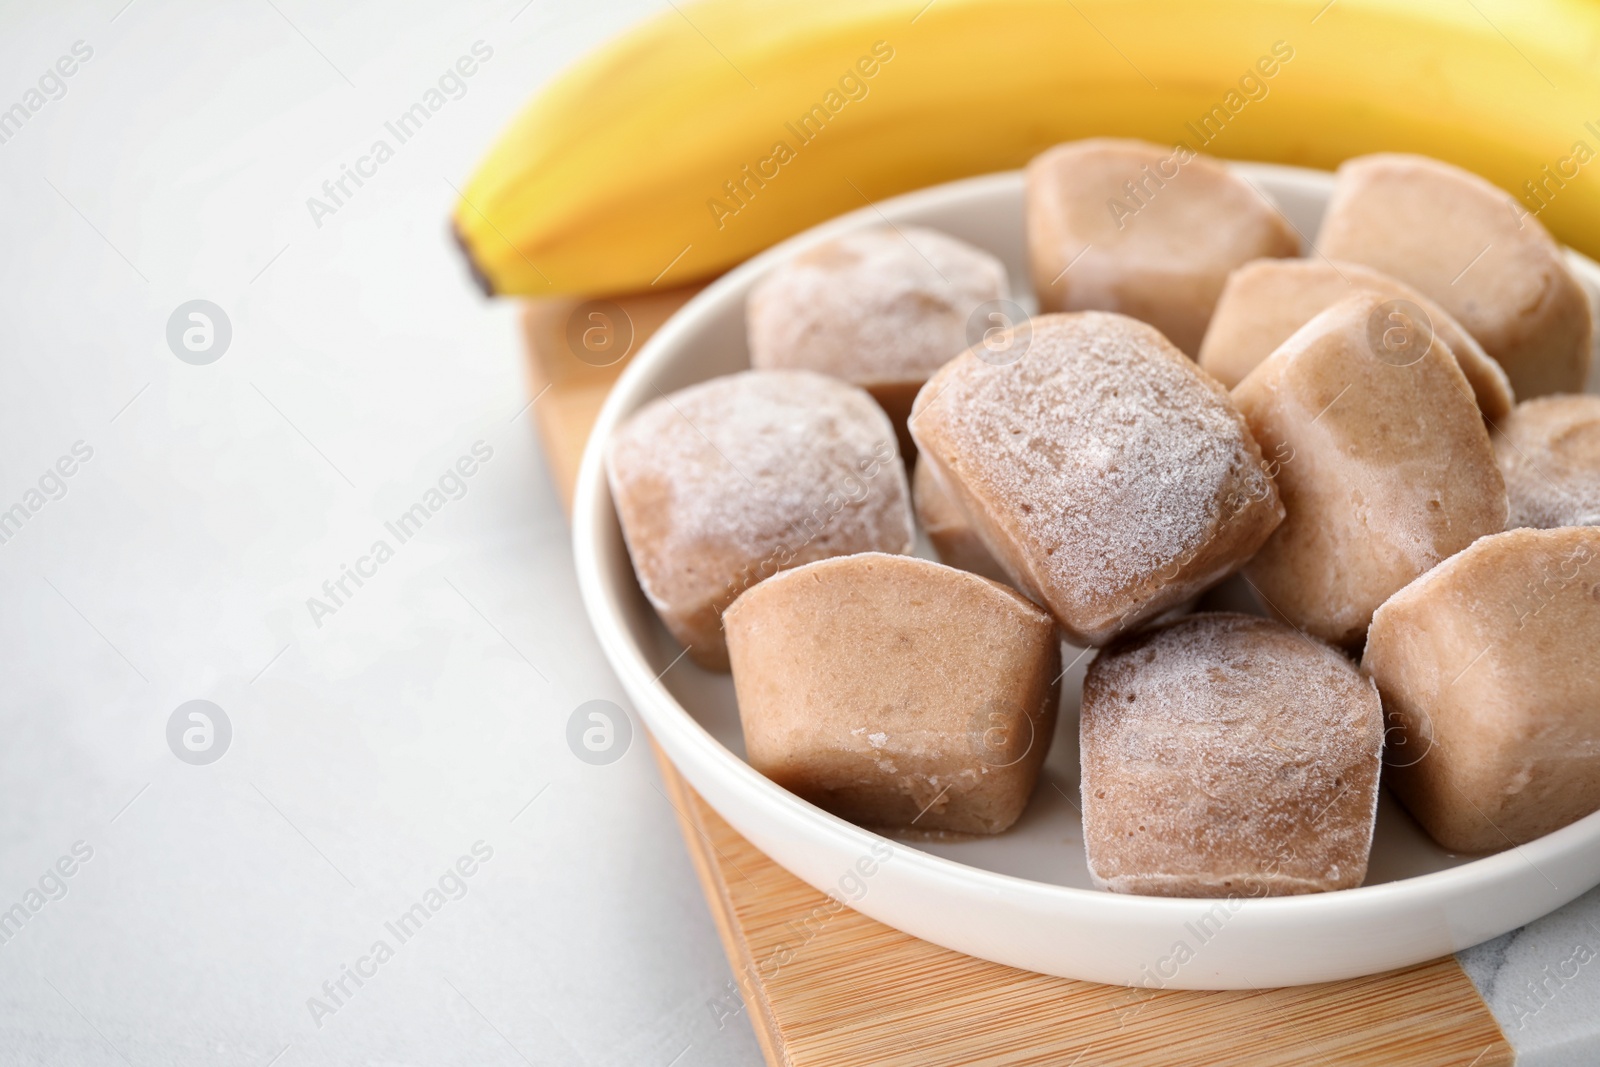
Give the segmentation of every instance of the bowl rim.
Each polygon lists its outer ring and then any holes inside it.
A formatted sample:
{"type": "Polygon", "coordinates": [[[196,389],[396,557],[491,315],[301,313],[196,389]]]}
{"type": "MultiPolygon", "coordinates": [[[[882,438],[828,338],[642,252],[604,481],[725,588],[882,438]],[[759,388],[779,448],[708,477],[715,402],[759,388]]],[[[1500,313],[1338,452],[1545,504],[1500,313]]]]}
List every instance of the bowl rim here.
{"type": "MultiPolygon", "coordinates": [[[[628,632],[621,606],[619,583],[610,578],[600,550],[602,526],[615,521],[603,464],[605,445],[620,422],[646,400],[646,386],[680,348],[680,339],[706,317],[715,315],[773,267],[803,249],[838,234],[945,203],[1011,190],[1023,184],[1025,171],[1011,169],[918,189],[838,216],[772,246],[716,279],[679,309],[646,341],[609,391],[582,455],[573,502],[573,547],[582,600],[604,654],[635,701],[638,713],[679,771],[696,784],[674,752],[693,751],[745,801],[794,832],[823,837],[855,854],[869,854],[875,844],[893,848],[896,862],[949,885],[1076,909],[1083,918],[1114,923],[1160,916],[1177,921],[1225,899],[1263,920],[1308,919],[1328,910],[1386,910],[1397,905],[1419,905],[1470,888],[1487,889],[1518,874],[1525,863],[1542,875],[1539,865],[1591,848],[1600,849],[1600,810],[1528,843],[1475,858],[1446,869],[1353,888],[1293,896],[1198,898],[1144,896],[1062,885],[989,870],[924,851],[909,842],[863,829],[805,801],[760,774],[701,725],[663,685],[628,632]]],[[[1227,161],[1228,166],[1248,178],[1262,177],[1328,189],[1333,172],[1276,164],[1227,161]]],[[[1600,266],[1569,249],[1568,258],[1590,290],[1600,288],[1600,266]]],[[[737,821],[708,800],[726,819],[737,821]]]]}

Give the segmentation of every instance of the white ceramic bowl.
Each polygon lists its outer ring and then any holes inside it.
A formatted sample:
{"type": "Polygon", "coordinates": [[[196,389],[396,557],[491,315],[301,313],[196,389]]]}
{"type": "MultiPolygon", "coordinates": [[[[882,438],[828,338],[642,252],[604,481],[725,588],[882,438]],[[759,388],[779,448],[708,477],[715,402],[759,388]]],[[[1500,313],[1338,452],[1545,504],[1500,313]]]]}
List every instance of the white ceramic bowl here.
{"type": "MultiPolygon", "coordinates": [[[[804,233],[734,269],[693,299],[652,337],[619,380],[601,412],[580,471],[575,504],[574,545],[583,598],[595,631],[643,721],[685,778],[742,835],[803,880],[893,927],[954,950],[1027,970],[1104,983],[1195,989],[1270,987],[1341,979],[1414,964],[1468,947],[1546,914],[1600,882],[1600,813],[1517,849],[1475,860],[1444,853],[1385,795],[1367,882],[1359,888],[1325,894],[1223,902],[1117,895],[1090,888],[1077,810],[1077,712],[1084,662],[1067,676],[1057,737],[1029,810],[1011,831],[985,840],[892,840],[842,821],[775,785],[746,764],[731,680],[683,661],[639,590],[619,529],[601,462],[602,448],[620,421],[657,394],[748,367],[743,303],[750,288],[768,269],[811,244],[849,230],[890,222],[931,226],[991,251],[1006,263],[1016,290],[1027,290],[1022,174],[1013,171],[931,188],[865,208],[804,233]]],[[[1237,170],[1275,200],[1303,235],[1315,234],[1332,181],[1328,173],[1265,165],[1238,165],[1237,170]]],[[[1600,289],[1600,267],[1573,256],[1587,285],[1600,289]]]]}

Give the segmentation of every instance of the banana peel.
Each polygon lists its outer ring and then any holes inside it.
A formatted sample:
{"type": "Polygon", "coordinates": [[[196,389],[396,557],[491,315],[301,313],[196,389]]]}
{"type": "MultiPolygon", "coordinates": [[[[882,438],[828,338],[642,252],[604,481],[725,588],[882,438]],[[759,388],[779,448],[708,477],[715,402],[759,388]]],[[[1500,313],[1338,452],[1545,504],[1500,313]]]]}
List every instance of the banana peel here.
{"type": "Polygon", "coordinates": [[[668,9],[580,61],[541,91],[505,131],[465,186],[452,218],[459,243],[486,292],[524,296],[614,292],[680,285],[710,276],[813,224],[910,189],[1021,165],[1060,141],[1103,134],[1179,144],[1216,156],[1332,168],[1351,156],[1388,150],[1424,153],[1477,172],[1507,191],[1507,211],[1536,215],[1561,241],[1600,256],[1600,6],[1577,0],[1222,0],[1201,5],[1185,0],[702,0],[668,9]]]}

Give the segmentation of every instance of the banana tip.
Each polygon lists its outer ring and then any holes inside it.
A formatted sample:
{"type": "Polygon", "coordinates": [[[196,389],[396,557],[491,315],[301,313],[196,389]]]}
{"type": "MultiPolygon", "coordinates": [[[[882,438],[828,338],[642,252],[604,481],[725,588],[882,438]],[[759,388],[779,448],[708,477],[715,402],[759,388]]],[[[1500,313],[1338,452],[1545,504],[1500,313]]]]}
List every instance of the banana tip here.
{"type": "Polygon", "coordinates": [[[489,277],[481,268],[474,257],[471,247],[456,220],[452,219],[450,225],[451,235],[463,258],[471,276],[485,297],[493,297],[495,293],[493,285],[489,277]]]}

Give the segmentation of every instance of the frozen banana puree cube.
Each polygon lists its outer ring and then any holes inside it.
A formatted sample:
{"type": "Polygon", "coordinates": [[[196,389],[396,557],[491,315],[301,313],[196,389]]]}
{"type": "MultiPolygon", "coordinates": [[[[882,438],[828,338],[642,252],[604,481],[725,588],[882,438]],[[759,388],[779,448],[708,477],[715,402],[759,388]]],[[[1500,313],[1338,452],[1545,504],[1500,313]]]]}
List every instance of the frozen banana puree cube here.
{"type": "Polygon", "coordinates": [[[1370,292],[1346,297],[1299,329],[1232,391],[1263,451],[1277,461],[1276,482],[1287,517],[1243,570],[1266,609],[1316,636],[1347,648],[1359,648],[1375,609],[1400,588],[1481,536],[1505,529],[1506,494],[1483,420],[1452,352],[1426,328],[1416,309],[1370,292]]]}
{"type": "Polygon", "coordinates": [[[1026,223],[1031,272],[1041,311],[1101,310],[1118,312],[1154,325],[1185,354],[1196,356],[1228,273],[1252,259],[1298,255],[1299,239],[1273,205],[1222,163],[1183,146],[1165,147],[1134,140],[1094,139],[1061,144],[1036,157],[1027,168],[1026,223]]]}
{"type": "Polygon", "coordinates": [[[914,546],[908,483],[888,418],[864,391],[831,377],[804,371],[747,371],[700,383],[649,402],[619,427],[606,452],[607,475],[621,527],[642,590],[669,629],[697,664],[727,670],[727,647],[720,620],[723,610],[750,586],[784,568],[827,557],[865,551],[906,553],[914,546]]]}
{"type": "Polygon", "coordinates": [[[1376,681],[1390,726],[1385,782],[1416,818],[1444,848],[1464,852],[1494,851],[1528,842],[1600,809],[1600,677],[1595,650],[1600,647],[1600,527],[1571,527],[1548,530],[1518,529],[1483,538],[1398,592],[1375,613],[1362,667],[1376,681]]]}
{"type": "Polygon", "coordinates": [[[1520,403],[1494,436],[1495,453],[1506,484],[1509,501],[1508,527],[1552,528],[1562,526],[1600,526],[1600,397],[1589,395],[1555,395],[1520,403]]]}
{"type": "Polygon", "coordinates": [[[1287,895],[1354,887],[1365,877],[1373,833],[1383,741],[1383,720],[1377,690],[1344,655],[1275,621],[1251,615],[1197,614],[1134,635],[1100,653],[1087,671],[1080,724],[1083,821],[1091,877],[1099,888],[1135,894],[1198,897],[1287,895]]]}
{"type": "Polygon", "coordinates": [[[1060,648],[1054,624],[1044,611],[1009,588],[979,576],[914,557],[866,553],[812,563],[775,576],[745,592],[724,617],[748,763],[776,783],[838,816],[866,826],[988,834],[1005,830],[1026,806],[1052,738],[1059,696],[1060,648]]]}
{"type": "Polygon", "coordinates": [[[1452,351],[1486,419],[1496,423],[1508,416],[1515,401],[1507,374],[1448,313],[1416,290],[1367,266],[1316,259],[1261,259],[1239,268],[1229,276],[1200,350],[1199,364],[1231,390],[1313,316],[1349,295],[1369,291],[1415,303],[1429,317],[1434,333],[1452,351]]]}
{"type": "Polygon", "coordinates": [[[930,462],[918,461],[912,479],[913,504],[918,520],[926,531],[940,560],[950,566],[1009,584],[1009,579],[987,548],[970,520],[941,484],[935,469],[930,462]]]}
{"type": "Polygon", "coordinates": [[[1316,243],[1324,256],[1366,264],[1416,288],[1448,311],[1506,371],[1517,396],[1526,399],[1552,393],[1581,391],[1588,372],[1593,334],[1592,312],[1588,297],[1564,261],[1562,251],[1540,222],[1507,194],[1479,176],[1425,156],[1381,154],[1355,158],[1342,165],[1316,243]]]}
{"type": "Polygon", "coordinates": [[[1016,328],[1021,357],[1005,365],[986,362],[975,348],[943,367],[919,394],[911,427],[921,454],[1016,587],[1050,610],[1073,645],[1100,645],[1175,606],[1237,570],[1268,537],[1284,513],[1256,439],[1224,389],[1148,324],[1115,313],[1085,312],[1040,316],[1016,328]]]}
{"type": "Polygon", "coordinates": [[[1006,269],[993,255],[925,226],[873,227],[844,235],[811,248],[773,270],[753,288],[748,299],[747,324],[751,366],[760,369],[804,369],[832,375],[864,388],[882,405],[902,435],[903,451],[911,453],[903,428],[916,392],[938,367],[969,347],[969,323],[983,305],[1009,297],[1006,269]]]}

